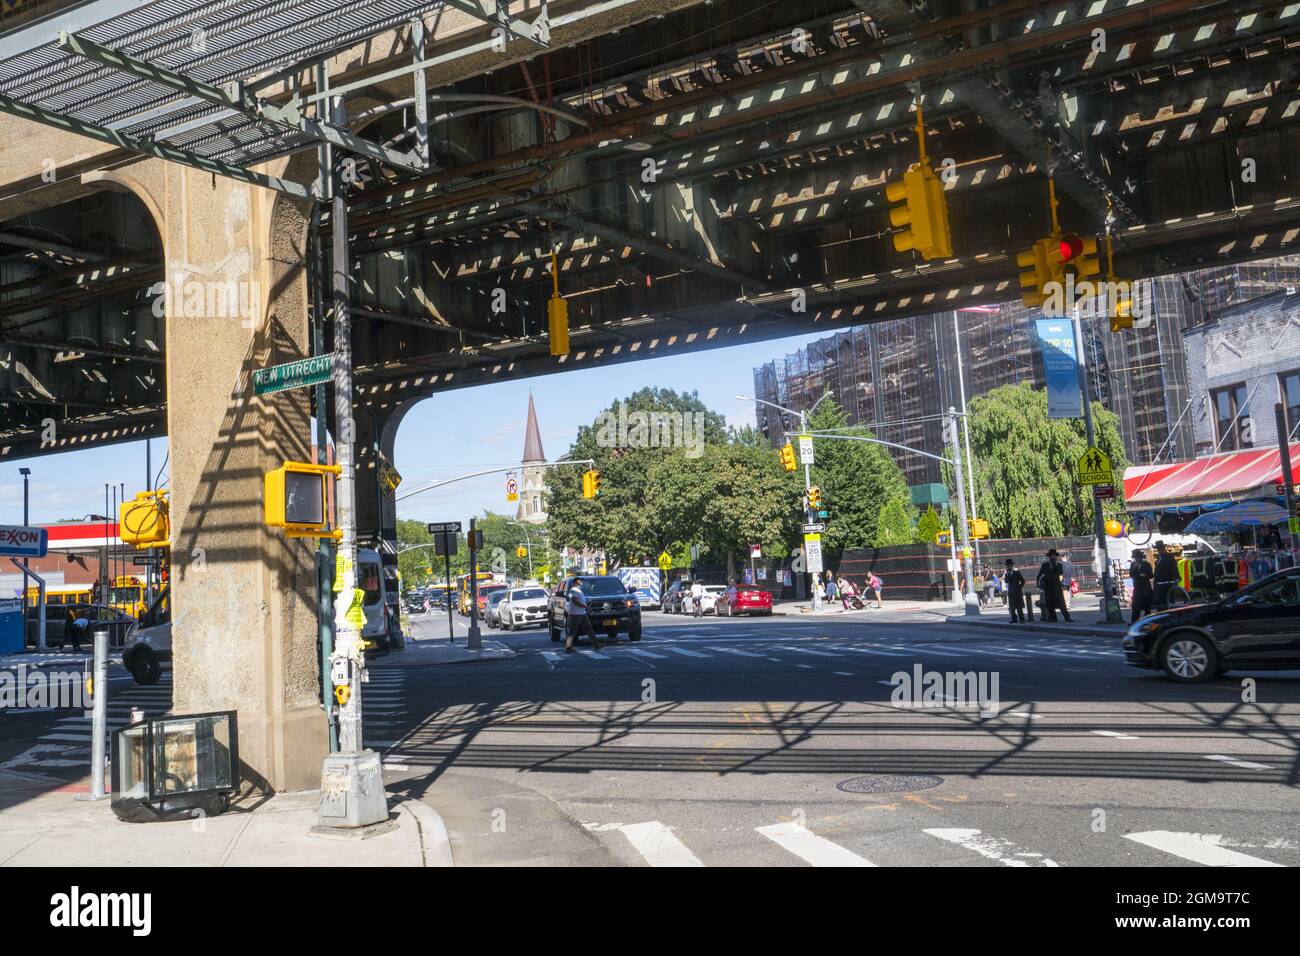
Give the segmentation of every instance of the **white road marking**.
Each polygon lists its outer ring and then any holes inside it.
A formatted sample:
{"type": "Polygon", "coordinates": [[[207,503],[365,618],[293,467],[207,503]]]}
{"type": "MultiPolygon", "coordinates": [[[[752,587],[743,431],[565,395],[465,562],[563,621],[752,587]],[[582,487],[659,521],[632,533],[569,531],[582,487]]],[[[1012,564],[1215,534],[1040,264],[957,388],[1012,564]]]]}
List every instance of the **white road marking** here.
{"type": "Polygon", "coordinates": [[[662,649],[684,656],[699,658],[709,658],[711,655],[698,652],[683,648],[667,646],[662,649]]]}
{"type": "Polygon", "coordinates": [[[833,842],[815,834],[803,826],[788,821],[777,824],[756,828],[757,832],[815,867],[875,867],[873,863],[833,842]]]}
{"type": "Polygon", "coordinates": [[[837,658],[841,656],[840,654],[826,652],[786,645],[777,645],[778,650],[782,650],[808,654],[825,657],[837,658]]]}
{"type": "Polygon", "coordinates": [[[719,646],[709,646],[709,649],[730,654],[755,658],[762,658],[766,655],[738,649],[719,646]]]}
{"type": "Polygon", "coordinates": [[[1268,770],[1273,769],[1271,766],[1243,760],[1229,756],[1213,754],[1214,755],[1205,755],[1206,759],[1217,761],[1245,769],[1262,770],[1268,770]]]}
{"type": "Polygon", "coordinates": [[[986,834],[977,829],[955,828],[927,828],[923,832],[960,846],[1007,866],[1018,867],[1040,866],[1049,867],[1060,866],[1040,853],[1022,850],[1008,840],[986,834]]]}
{"type": "Polygon", "coordinates": [[[1135,740],[1140,738],[1138,736],[1126,734],[1118,732],[1103,730],[1092,730],[1093,734],[1125,740],[1135,740]]]}
{"type": "Polygon", "coordinates": [[[629,652],[635,655],[642,657],[656,659],[668,659],[666,655],[656,653],[646,650],[638,648],[629,648],[629,652]]]}
{"type": "Polygon", "coordinates": [[[554,662],[559,662],[562,658],[562,654],[554,651],[541,651],[542,655],[548,660],[554,662]]]}
{"type": "Polygon", "coordinates": [[[624,834],[636,850],[651,867],[702,867],[703,863],[674,835],[668,827],[658,821],[651,821],[637,824],[618,825],[617,829],[624,834]]]}
{"type": "Polygon", "coordinates": [[[1147,831],[1138,833],[1124,834],[1125,838],[1184,859],[1210,866],[1231,867],[1257,866],[1276,867],[1282,865],[1220,846],[1223,839],[1221,835],[1164,831],[1147,831]]]}
{"type": "Polygon", "coordinates": [[[913,649],[915,654],[919,656],[924,655],[934,655],[946,657],[958,657],[962,654],[943,650],[935,650],[934,648],[926,646],[918,646],[913,649]]]}
{"type": "Polygon", "coordinates": [[[606,653],[580,648],[576,648],[577,652],[585,656],[602,660],[610,660],[611,658],[606,653]]]}
{"type": "Polygon", "coordinates": [[[843,645],[829,645],[837,649],[855,653],[865,654],[875,656],[888,656],[903,657],[910,656],[905,653],[882,650],[874,646],[866,647],[858,647],[843,645]]]}
{"type": "Polygon", "coordinates": [[[851,672],[836,671],[832,673],[836,676],[850,677],[855,675],[851,672]]]}
{"type": "Polygon", "coordinates": [[[1039,719],[1044,715],[1021,711],[1006,711],[1005,715],[1034,719],[1039,719]]]}

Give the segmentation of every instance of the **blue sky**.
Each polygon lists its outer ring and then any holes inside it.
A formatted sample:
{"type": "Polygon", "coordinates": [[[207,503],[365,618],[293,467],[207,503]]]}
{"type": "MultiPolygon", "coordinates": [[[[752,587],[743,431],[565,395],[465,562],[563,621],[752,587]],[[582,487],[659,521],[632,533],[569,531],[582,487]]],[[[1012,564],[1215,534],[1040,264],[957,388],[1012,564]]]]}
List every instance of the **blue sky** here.
{"type": "MultiPolygon", "coordinates": [[[[427,482],[518,463],[522,454],[528,394],[534,394],[545,452],[553,460],[566,452],[580,425],[588,424],[611,402],[646,386],[698,392],[703,401],[735,425],[755,423],[753,403],[736,401],[733,395],[753,395],[753,368],[827,335],[824,331],[815,334],[458,390],[424,400],[406,416],[397,437],[394,463],[404,478],[399,494],[427,482]]],[[[104,511],[104,482],[125,483],[128,498],[145,486],[145,442],[137,442],[4,464],[0,486],[0,524],[19,524],[22,518],[22,481],[17,468],[31,467],[31,521],[42,524],[104,511]]],[[[469,480],[414,496],[399,504],[399,517],[426,521],[463,520],[487,511],[513,513],[515,506],[505,503],[504,474],[469,480]]],[[[157,473],[167,452],[165,438],[152,441],[153,470],[157,473]]]]}

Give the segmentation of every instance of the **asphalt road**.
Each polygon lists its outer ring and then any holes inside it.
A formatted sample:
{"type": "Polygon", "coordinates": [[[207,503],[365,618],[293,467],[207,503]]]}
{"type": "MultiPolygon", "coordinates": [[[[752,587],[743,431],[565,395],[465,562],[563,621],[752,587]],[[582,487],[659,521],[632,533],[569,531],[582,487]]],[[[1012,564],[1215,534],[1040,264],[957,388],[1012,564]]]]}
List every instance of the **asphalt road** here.
{"type": "MultiPolygon", "coordinates": [[[[483,633],[519,651],[515,659],[437,667],[421,665],[419,652],[394,656],[373,668],[383,690],[367,706],[367,741],[384,747],[388,787],[429,800],[447,820],[459,864],[796,865],[1300,865],[1300,673],[1233,674],[1191,689],[1125,665],[1116,639],[980,629],[919,616],[891,621],[866,612],[834,618],[696,619],[647,613],[644,640],[566,655],[541,631],[483,633]],[[972,672],[985,679],[985,693],[967,707],[959,682],[950,700],[892,702],[894,674],[972,672]],[[1243,678],[1254,678],[1256,701],[1243,703],[1243,678]]],[[[445,615],[413,620],[416,640],[447,638],[445,615]]]]}
{"type": "MultiPolygon", "coordinates": [[[[858,613],[833,618],[698,619],[647,613],[643,641],[566,654],[541,631],[483,633],[519,653],[511,659],[436,666],[421,643],[447,640],[446,615],[417,615],[411,623],[417,646],[375,661],[364,694],[366,744],[383,752],[388,789],[425,799],[443,814],[459,865],[639,865],[1300,865],[1300,672],[1235,674],[1189,688],[1125,665],[1116,639],[973,627],[923,614],[858,613]],[[968,701],[964,682],[954,683],[927,699],[896,701],[893,677],[920,672],[972,674],[985,690],[968,701]],[[1254,680],[1255,701],[1243,702],[1243,679],[1254,680]]],[[[0,767],[71,782],[84,778],[89,768],[90,720],[80,712],[10,710],[0,714],[0,767]]],[[[170,673],[156,687],[138,688],[118,664],[110,670],[110,727],[122,726],[133,705],[158,714],[170,707],[170,673]]],[[[27,655],[26,665],[71,669],[81,657],[27,655]]],[[[456,618],[456,643],[464,645],[465,620],[456,618]]]]}

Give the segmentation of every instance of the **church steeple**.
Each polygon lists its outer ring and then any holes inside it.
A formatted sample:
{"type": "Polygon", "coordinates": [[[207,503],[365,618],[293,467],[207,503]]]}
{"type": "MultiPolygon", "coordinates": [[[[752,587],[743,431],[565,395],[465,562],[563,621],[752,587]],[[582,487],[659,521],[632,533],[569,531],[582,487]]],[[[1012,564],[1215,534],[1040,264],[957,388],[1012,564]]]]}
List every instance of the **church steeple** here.
{"type": "Polygon", "coordinates": [[[545,453],[543,449],[533,396],[530,391],[528,406],[525,441],[522,462],[522,485],[517,515],[518,520],[539,524],[546,520],[545,499],[545,453]]]}
{"type": "Polygon", "coordinates": [[[522,463],[527,464],[546,461],[546,459],[542,444],[533,397],[530,391],[529,397],[525,440],[522,463]]]}

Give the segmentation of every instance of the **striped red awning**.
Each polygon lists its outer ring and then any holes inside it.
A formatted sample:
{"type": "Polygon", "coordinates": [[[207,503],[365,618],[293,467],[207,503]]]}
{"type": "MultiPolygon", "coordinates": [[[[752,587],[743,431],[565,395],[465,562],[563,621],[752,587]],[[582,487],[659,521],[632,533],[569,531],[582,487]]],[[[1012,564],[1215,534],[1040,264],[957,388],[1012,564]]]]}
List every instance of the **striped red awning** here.
{"type": "Polygon", "coordinates": [[[48,533],[48,550],[62,552],[91,550],[108,546],[120,546],[122,543],[118,536],[118,526],[116,522],[71,522],[44,526],[48,533]]]}
{"type": "MultiPolygon", "coordinates": [[[[1124,476],[1125,497],[1129,510],[1155,510],[1224,503],[1250,499],[1280,496],[1285,493],[1282,480],[1280,449],[1274,448],[1230,452],[1179,463],[1128,467],[1124,476]]],[[[1289,447],[1294,479],[1300,471],[1300,442],[1289,447]]]]}

